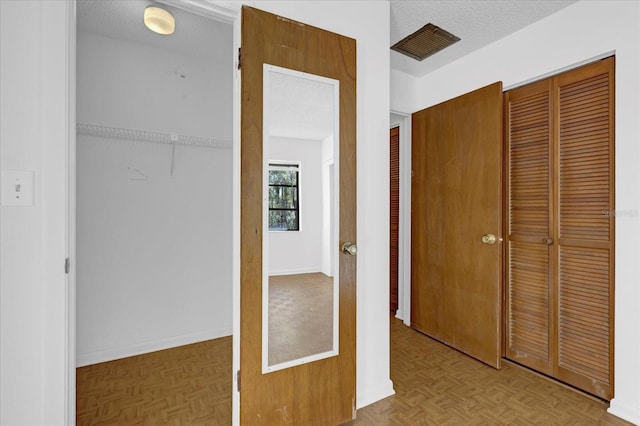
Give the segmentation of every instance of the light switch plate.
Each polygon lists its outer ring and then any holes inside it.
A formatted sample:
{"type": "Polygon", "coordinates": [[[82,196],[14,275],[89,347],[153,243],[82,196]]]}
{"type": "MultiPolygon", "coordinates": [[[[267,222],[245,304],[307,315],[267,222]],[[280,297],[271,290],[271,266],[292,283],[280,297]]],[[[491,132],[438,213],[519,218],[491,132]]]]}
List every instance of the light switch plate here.
{"type": "Polygon", "coordinates": [[[30,170],[6,170],[1,173],[0,179],[1,189],[1,202],[2,206],[34,206],[34,171],[30,170]]]}

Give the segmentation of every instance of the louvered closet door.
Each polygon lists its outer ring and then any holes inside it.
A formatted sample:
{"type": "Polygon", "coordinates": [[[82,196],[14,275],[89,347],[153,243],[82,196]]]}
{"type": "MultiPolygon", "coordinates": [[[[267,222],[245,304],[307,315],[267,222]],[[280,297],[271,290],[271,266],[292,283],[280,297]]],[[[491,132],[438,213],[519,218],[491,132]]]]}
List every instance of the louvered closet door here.
{"type": "Polygon", "coordinates": [[[613,343],[614,159],[614,59],[610,58],[506,93],[507,193],[505,351],[507,357],[605,399],[613,398],[613,343]]]}
{"type": "Polygon", "coordinates": [[[398,309],[398,283],[399,241],[399,179],[400,175],[399,170],[399,127],[395,127],[390,130],[390,309],[394,314],[398,309]]]}
{"type": "Polygon", "coordinates": [[[613,142],[614,132],[613,112],[614,108],[614,60],[612,58],[557,77],[558,138],[556,179],[559,183],[556,232],[558,236],[558,310],[557,314],[558,356],[557,377],[606,399],[613,397],[612,375],[613,371],[613,316],[614,158],[613,142]]]}
{"type": "Polygon", "coordinates": [[[552,249],[549,244],[552,231],[550,194],[552,138],[552,81],[546,80],[541,82],[508,92],[505,96],[507,132],[506,137],[508,149],[507,160],[507,195],[508,199],[506,251],[508,255],[506,266],[507,292],[506,317],[506,356],[527,366],[548,374],[553,373],[552,352],[550,297],[552,293],[550,275],[552,249]]]}

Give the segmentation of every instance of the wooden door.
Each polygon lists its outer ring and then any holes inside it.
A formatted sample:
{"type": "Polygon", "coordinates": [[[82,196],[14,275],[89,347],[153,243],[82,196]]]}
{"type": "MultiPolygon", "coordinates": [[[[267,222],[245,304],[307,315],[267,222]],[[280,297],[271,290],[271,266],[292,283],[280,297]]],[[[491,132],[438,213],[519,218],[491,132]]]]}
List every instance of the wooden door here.
{"type": "Polygon", "coordinates": [[[499,82],[413,114],[412,119],[412,307],[411,320],[414,328],[499,369],[501,361],[501,266],[502,253],[501,234],[502,107],[503,103],[502,86],[499,82]],[[482,236],[492,234],[495,238],[495,243],[483,243],[482,236]]]}
{"type": "Polygon", "coordinates": [[[507,248],[506,353],[507,357],[605,399],[613,397],[613,323],[614,189],[614,58],[610,58],[505,93],[507,160],[507,248]]]}
{"type": "Polygon", "coordinates": [[[558,144],[555,152],[557,192],[556,206],[557,218],[555,222],[557,273],[557,377],[609,401],[613,396],[613,366],[614,238],[615,234],[614,179],[614,57],[558,76],[556,80],[557,132],[558,144]]]}
{"type": "Polygon", "coordinates": [[[399,126],[390,130],[390,309],[394,314],[398,308],[398,289],[399,235],[399,207],[400,199],[399,195],[400,191],[399,152],[399,126]]]}
{"type": "Polygon", "coordinates": [[[355,394],[356,260],[354,256],[341,255],[339,265],[339,355],[285,369],[262,374],[262,167],[262,146],[263,64],[269,64],[339,80],[340,146],[340,211],[339,242],[356,241],[356,47],[355,40],[249,7],[242,8],[241,119],[241,254],[240,363],[241,367],[240,398],[240,422],[244,425],[276,425],[280,424],[313,425],[339,424],[355,417],[355,394]]]}
{"type": "Polygon", "coordinates": [[[506,197],[508,206],[506,214],[506,284],[505,325],[506,333],[505,356],[549,375],[553,374],[552,344],[555,340],[552,327],[554,313],[550,298],[554,292],[552,279],[553,271],[553,205],[551,201],[553,168],[551,156],[553,135],[552,116],[553,106],[552,93],[553,85],[550,79],[505,93],[505,99],[507,152],[506,157],[506,197]]]}

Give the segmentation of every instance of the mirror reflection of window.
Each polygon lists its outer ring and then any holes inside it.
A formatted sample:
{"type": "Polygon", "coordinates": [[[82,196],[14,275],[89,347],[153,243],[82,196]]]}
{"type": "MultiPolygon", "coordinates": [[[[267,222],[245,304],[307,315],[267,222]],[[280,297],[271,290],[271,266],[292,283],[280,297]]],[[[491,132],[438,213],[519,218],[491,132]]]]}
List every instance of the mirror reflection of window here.
{"type": "Polygon", "coordinates": [[[298,164],[275,164],[269,163],[269,211],[268,215],[270,231],[300,231],[299,180],[300,168],[298,164]]]}

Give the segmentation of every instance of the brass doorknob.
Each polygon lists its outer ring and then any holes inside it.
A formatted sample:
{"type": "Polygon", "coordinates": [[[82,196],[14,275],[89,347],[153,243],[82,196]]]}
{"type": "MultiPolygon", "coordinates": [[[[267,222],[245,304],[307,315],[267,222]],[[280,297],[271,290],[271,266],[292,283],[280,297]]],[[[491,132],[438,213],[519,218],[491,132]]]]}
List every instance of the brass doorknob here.
{"type": "Polygon", "coordinates": [[[348,241],[344,243],[343,244],[341,248],[342,252],[349,255],[353,255],[352,256],[357,254],[357,246],[350,242],[348,241]]]}
{"type": "Polygon", "coordinates": [[[494,244],[497,240],[496,236],[492,234],[484,234],[481,239],[484,244],[494,244]]]}

